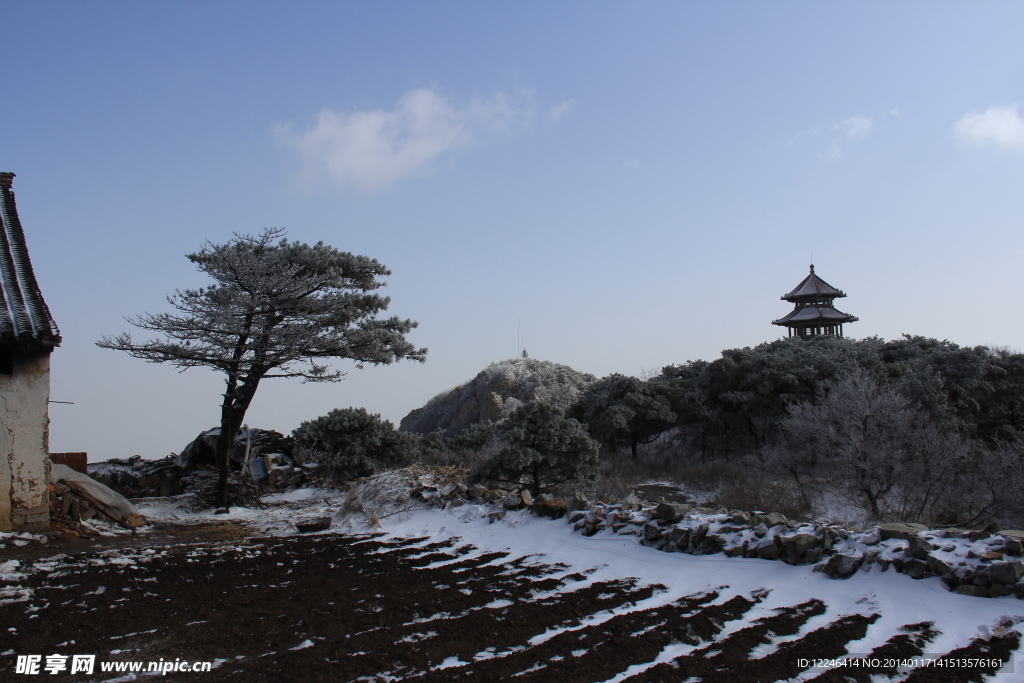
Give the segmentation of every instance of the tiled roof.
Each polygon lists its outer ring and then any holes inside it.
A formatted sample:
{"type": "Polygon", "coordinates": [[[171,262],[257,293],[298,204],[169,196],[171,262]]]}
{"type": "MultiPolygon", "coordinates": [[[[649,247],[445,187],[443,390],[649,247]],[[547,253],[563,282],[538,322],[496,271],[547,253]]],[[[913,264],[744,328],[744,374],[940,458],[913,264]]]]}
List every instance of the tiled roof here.
{"type": "Polygon", "coordinates": [[[789,293],[781,297],[782,300],[793,301],[826,297],[830,298],[845,297],[845,293],[833,287],[821,279],[815,274],[813,265],[811,265],[809,275],[789,293]]]}
{"type": "Polygon", "coordinates": [[[830,306],[805,306],[796,308],[786,316],[772,323],[776,325],[788,325],[793,326],[821,322],[831,324],[839,323],[856,322],[858,318],[838,310],[830,306]]]}
{"type": "Polygon", "coordinates": [[[51,346],[59,345],[61,340],[59,331],[42,296],[35,278],[29,257],[24,235],[17,212],[11,185],[14,173],[0,173],[0,220],[2,224],[0,231],[0,343],[51,346]]]}

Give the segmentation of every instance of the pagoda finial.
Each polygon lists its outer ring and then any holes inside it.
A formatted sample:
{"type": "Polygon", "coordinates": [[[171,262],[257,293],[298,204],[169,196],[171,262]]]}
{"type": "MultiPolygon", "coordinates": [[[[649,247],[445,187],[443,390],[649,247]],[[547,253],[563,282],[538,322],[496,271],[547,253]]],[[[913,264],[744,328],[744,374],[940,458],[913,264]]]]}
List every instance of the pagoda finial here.
{"type": "Polygon", "coordinates": [[[810,270],[813,274],[814,270],[814,266],[812,263],[810,266],[810,270]]]}

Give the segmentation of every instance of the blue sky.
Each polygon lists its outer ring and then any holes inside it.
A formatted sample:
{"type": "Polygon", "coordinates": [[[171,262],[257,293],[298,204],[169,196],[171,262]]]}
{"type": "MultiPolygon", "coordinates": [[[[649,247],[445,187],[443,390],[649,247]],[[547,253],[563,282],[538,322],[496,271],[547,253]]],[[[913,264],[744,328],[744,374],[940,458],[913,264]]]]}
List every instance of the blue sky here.
{"type": "Polygon", "coordinates": [[[915,334],[1024,349],[1024,190],[1024,7],[1018,3],[342,2],[10,3],[6,5],[0,168],[17,173],[14,186],[38,279],[65,341],[53,356],[52,399],[75,403],[51,405],[51,451],[88,451],[92,459],[177,452],[201,430],[217,424],[222,379],[211,372],[152,365],[93,345],[100,336],[129,330],[122,316],[166,310],[165,294],[204,282],[183,254],[267,226],[286,226],[293,240],[318,241],[376,258],[390,267],[391,312],[421,321],[411,340],[430,349],[427,363],[355,370],[336,386],[267,380],[261,387],[246,422],[285,432],[336,407],[363,406],[394,421],[494,361],[516,355],[519,335],[530,354],[599,375],[635,374],[780,337],[772,321],[790,310],[778,297],[800,282],[812,258],[821,277],[850,294],[838,306],[862,319],[846,329],[851,336],[915,334]]]}

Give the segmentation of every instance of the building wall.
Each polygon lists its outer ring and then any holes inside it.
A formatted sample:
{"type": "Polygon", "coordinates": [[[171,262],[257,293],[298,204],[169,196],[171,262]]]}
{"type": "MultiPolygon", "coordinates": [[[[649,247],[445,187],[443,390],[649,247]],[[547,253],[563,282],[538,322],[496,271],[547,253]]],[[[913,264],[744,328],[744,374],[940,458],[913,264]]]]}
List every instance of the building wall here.
{"type": "Polygon", "coordinates": [[[22,530],[29,531],[47,530],[49,517],[48,500],[49,481],[48,441],[49,351],[30,353],[15,352],[11,375],[0,374],[0,531],[22,530]]]}

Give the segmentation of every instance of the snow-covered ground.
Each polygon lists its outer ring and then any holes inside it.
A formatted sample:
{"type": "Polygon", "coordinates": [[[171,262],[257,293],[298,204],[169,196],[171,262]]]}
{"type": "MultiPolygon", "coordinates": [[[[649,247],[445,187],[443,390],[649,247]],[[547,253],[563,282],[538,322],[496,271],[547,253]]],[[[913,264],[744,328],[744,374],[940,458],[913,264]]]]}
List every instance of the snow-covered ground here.
{"type": "MultiPolygon", "coordinates": [[[[740,619],[727,623],[715,640],[720,640],[779,609],[818,599],[826,603],[826,613],[810,618],[796,635],[781,640],[793,640],[849,614],[878,615],[862,639],[846,644],[849,654],[867,654],[893,637],[905,625],[931,621],[939,633],[924,651],[943,654],[970,644],[972,640],[1024,628],[1024,602],[1012,597],[984,599],[950,593],[938,577],[915,581],[890,569],[883,572],[877,564],[844,580],[833,579],[807,565],[794,567],[777,561],[728,557],[718,554],[697,556],[681,553],[664,553],[641,545],[635,536],[616,535],[609,529],[590,537],[580,536],[563,520],[542,519],[524,511],[508,513],[504,520],[489,523],[486,506],[467,505],[446,510],[425,507],[384,518],[379,529],[392,538],[424,538],[424,544],[453,539],[456,546],[474,546],[468,557],[496,551],[509,554],[506,562],[522,556],[546,565],[561,564],[586,576],[589,582],[635,577],[641,585],[659,584],[667,589],[616,614],[670,603],[690,595],[717,591],[716,603],[770,591],[740,619]]],[[[184,522],[232,519],[274,535],[296,534],[294,522],[330,515],[336,520],[327,533],[367,533],[362,517],[344,514],[342,494],[314,489],[302,489],[264,499],[265,510],[233,509],[229,515],[214,516],[208,512],[187,512],[179,503],[167,502],[139,508],[146,516],[184,522]]],[[[671,643],[648,666],[674,659],[697,646],[671,643]]],[[[991,680],[1004,681],[1024,680],[1024,661],[1016,674],[1012,662],[991,680]]],[[[779,646],[777,641],[752,655],[763,656],[779,646]]],[[[821,670],[809,671],[791,680],[809,680],[821,670]]],[[[635,667],[613,681],[638,673],[635,667]]],[[[550,639],[554,632],[536,636],[550,639]]],[[[449,662],[456,667],[467,663],[449,662]]]]}

